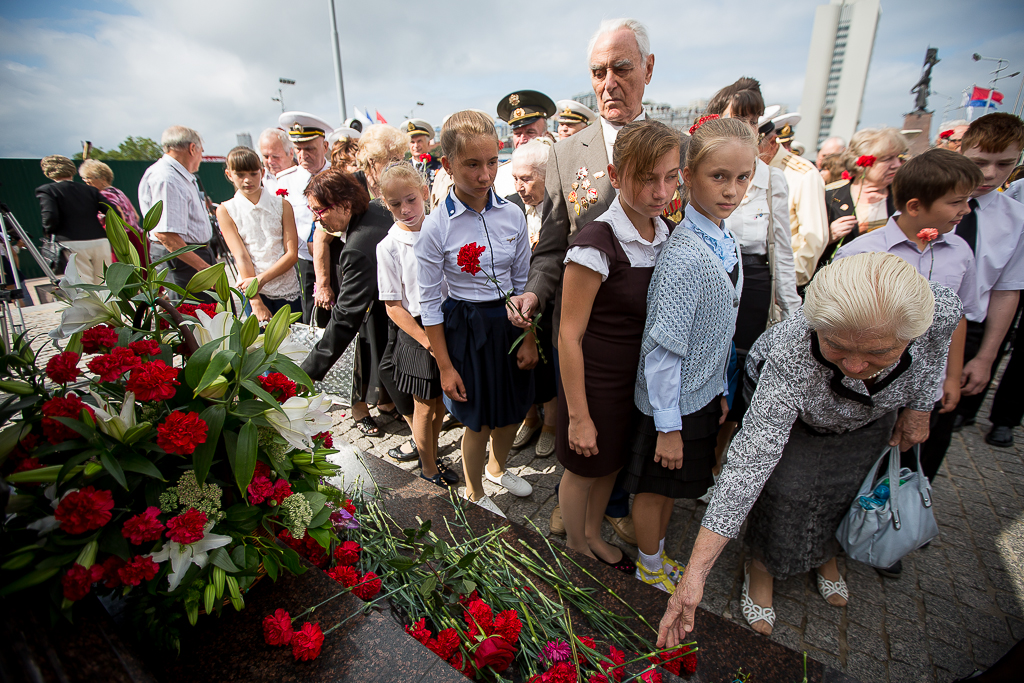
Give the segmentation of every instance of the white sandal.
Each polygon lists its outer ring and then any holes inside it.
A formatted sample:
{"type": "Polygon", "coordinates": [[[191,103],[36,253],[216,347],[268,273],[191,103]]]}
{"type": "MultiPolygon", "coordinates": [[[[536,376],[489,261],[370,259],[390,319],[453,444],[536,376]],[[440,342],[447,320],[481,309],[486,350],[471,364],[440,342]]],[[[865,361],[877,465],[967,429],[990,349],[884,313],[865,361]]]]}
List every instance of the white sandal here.
{"type": "Polygon", "coordinates": [[[744,617],[751,627],[758,621],[763,621],[773,628],[776,617],[775,610],[771,607],[763,607],[754,603],[749,596],[749,561],[744,568],[744,580],[741,599],[741,609],[744,617]]]}
{"type": "Polygon", "coordinates": [[[833,607],[843,607],[839,605],[835,605],[828,601],[828,598],[835,595],[839,596],[848,602],[849,598],[849,594],[847,585],[844,579],[840,576],[839,580],[834,582],[824,578],[822,574],[815,572],[817,577],[817,584],[818,590],[822,597],[833,607]]]}

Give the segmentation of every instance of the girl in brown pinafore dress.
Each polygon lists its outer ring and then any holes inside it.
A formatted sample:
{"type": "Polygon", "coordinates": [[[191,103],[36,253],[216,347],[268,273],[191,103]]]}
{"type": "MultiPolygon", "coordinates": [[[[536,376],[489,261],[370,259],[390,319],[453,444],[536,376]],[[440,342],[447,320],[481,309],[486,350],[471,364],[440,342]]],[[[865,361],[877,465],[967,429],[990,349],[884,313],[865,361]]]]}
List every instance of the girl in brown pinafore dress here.
{"type": "MultiPolygon", "coordinates": [[[[566,256],[566,270],[559,310],[559,359],[557,455],[565,470],[559,487],[559,501],[569,546],[627,573],[636,571],[631,558],[601,539],[601,524],[616,475],[630,460],[629,435],[635,416],[634,393],[646,315],[647,295],[657,255],[674,225],[660,216],[675,190],[679,164],[679,136],[666,126],[650,121],[629,124],[619,132],[608,172],[613,186],[621,192],[604,213],[580,230],[566,256]]],[[[587,197],[590,169],[578,170],[578,197],[587,197]]]]}

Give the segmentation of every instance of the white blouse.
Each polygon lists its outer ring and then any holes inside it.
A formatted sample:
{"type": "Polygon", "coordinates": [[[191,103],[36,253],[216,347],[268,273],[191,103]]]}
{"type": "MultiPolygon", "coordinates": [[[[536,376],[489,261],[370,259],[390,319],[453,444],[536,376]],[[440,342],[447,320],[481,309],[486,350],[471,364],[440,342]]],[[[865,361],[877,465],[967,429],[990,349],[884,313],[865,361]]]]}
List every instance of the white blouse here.
{"type": "MultiPolygon", "coordinates": [[[[414,247],[420,236],[421,232],[407,230],[395,223],[376,248],[379,298],[382,301],[394,301],[401,300],[403,307],[414,317],[420,316],[421,312],[419,287],[417,277],[418,265],[414,251],[414,247]]],[[[444,296],[448,289],[443,285],[444,296]]]]}
{"type": "Polygon", "coordinates": [[[784,318],[788,316],[802,304],[796,290],[796,280],[789,215],[788,184],[782,170],[770,167],[758,158],[755,171],[745,196],[728,220],[729,229],[737,239],[742,254],[767,255],[768,212],[773,214],[775,248],[775,271],[776,297],[784,318]],[[771,208],[768,201],[767,191],[769,176],[772,184],[771,208]]]}
{"type": "MultiPolygon", "coordinates": [[[[285,255],[283,237],[283,200],[263,187],[258,204],[253,204],[239,190],[233,198],[222,204],[233,221],[252,261],[256,274],[264,273],[285,255]]],[[[273,280],[263,283],[259,294],[270,298],[291,300],[299,296],[300,288],[295,268],[291,268],[273,280]]]]}
{"type": "MultiPolygon", "coordinates": [[[[649,242],[642,237],[623,210],[618,195],[608,209],[594,220],[608,223],[612,228],[613,233],[630,262],[631,267],[654,267],[657,257],[669,236],[668,227],[664,220],[655,221],[655,235],[653,241],[649,242]]],[[[564,263],[574,262],[600,274],[604,283],[610,272],[610,259],[603,251],[591,246],[573,246],[568,249],[564,263]]]]}

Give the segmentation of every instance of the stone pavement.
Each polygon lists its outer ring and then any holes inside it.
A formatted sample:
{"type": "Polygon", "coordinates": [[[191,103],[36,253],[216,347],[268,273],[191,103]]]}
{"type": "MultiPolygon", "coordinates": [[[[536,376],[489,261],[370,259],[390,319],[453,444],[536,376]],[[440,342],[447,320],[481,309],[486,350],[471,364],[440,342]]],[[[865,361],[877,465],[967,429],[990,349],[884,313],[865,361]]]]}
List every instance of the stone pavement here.
{"type": "MultiPolygon", "coordinates": [[[[870,567],[840,558],[838,564],[849,585],[852,599],[846,608],[831,607],[818,595],[813,578],[807,574],[776,583],[774,606],[778,615],[772,639],[866,682],[950,681],[996,662],[1012,644],[1024,638],[1024,429],[1016,429],[1016,447],[1003,450],[986,445],[982,437],[989,427],[987,402],[977,424],[956,435],[945,463],[933,485],[936,515],[942,537],[906,558],[901,580],[882,579],[870,567]]],[[[563,471],[555,456],[537,458],[532,444],[510,457],[509,466],[535,487],[532,496],[520,500],[485,480],[485,489],[510,519],[522,523],[533,522],[545,535],[556,498],[554,489],[563,471]]],[[[739,606],[743,563],[749,552],[739,540],[728,544],[707,582],[702,607],[744,625],[739,606]]],[[[386,416],[377,418],[384,434],[368,438],[355,429],[346,407],[334,407],[335,435],[384,458],[387,450],[408,439],[410,429],[386,416]]],[[[685,561],[694,542],[705,505],[692,501],[678,501],[665,548],[672,557],[685,561]]],[[[54,305],[23,308],[30,336],[38,335],[37,349],[59,319],[54,305]]],[[[461,476],[460,447],[461,428],[442,434],[440,454],[461,476]]],[[[402,463],[403,468],[416,472],[417,463],[402,463]]],[[[610,526],[605,523],[605,538],[614,539],[610,526]]],[[[351,366],[350,353],[341,362],[351,366]]],[[[52,344],[41,355],[53,354],[52,344]]]]}

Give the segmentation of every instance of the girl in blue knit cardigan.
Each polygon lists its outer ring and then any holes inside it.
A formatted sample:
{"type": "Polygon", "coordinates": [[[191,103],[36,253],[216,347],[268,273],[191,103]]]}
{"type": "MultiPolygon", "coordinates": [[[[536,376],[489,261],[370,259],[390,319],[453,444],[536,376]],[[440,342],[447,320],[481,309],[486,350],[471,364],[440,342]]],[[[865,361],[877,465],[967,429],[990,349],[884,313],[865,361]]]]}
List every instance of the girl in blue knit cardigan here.
{"type": "Polygon", "coordinates": [[[639,549],[636,577],[671,593],[682,570],[664,551],[664,541],[675,498],[699,498],[711,484],[718,428],[725,416],[726,372],[742,286],[742,269],[738,247],[725,222],[745,196],[758,153],[752,128],[738,119],[707,118],[693,128],[682,178],[689,198],[684,217],[658,258],[648,294],[647,315],[634,400],[643,415],[635,431],[631,459],[623,486],[635,495],[633,511],[639,549]]]}

